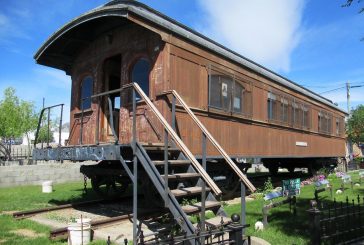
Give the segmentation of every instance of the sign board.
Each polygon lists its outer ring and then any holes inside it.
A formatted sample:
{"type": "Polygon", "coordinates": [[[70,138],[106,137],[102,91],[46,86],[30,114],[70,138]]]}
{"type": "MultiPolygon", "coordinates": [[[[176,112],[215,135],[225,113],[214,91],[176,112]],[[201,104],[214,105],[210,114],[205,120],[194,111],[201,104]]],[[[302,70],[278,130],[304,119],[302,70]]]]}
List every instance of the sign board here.
{"type": "Polygon", "coordinates": [[[306,142],[301,142],[297,141],[296,144],[296,146],[307,147],[308,145],[308,143],[306,142]]]}
{"type": "Polygon", "coordinates": [[[283,180],[282,183],[283,184],[282,189],[283,196],[295,196],[300,194],[300,180],[298,177],[297,179],[283,180]]]}
{"type": "Polygon", "coordinates": [[[223,97],[227,97],[228,93],[227,92],[227,84],[226,83],[222,83],[222,88],[221,92],[222,90],[222,95],[223,97]]]}

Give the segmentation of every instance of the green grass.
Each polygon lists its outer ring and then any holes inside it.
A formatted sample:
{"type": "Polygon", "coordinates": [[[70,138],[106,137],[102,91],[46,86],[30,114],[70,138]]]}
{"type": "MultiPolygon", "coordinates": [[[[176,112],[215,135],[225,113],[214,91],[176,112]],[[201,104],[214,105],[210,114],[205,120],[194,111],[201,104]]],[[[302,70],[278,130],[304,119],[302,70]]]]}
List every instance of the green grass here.
{"type": "Polygon", "coordinates": [[[82,195],[83,187],[83,182],[71,182],[73,183],[53,184],[53,193],[42,193],[42,186],[25,186],[4,188],[0,188],[0,211],[19,211],[42,208],[51,206],[64,204],[72,202],[77,202],[89,200],[93,200],[98,198],[95,194],[90,188],[91,184],[88,182],[88,195],[82,195]]]}
{"type": "MultiPolygon", "coordinates": [[[[262,198],[257,199],[247,203],[247,211],[246,209],[247,223],[251,225],[247,230],[247,234],[263,238],[273,245],[278,244],[309,244],[309,224],[307,212],[310,200],[314,199],[314,187],[311,185],[302,187],[301,192],[297,199],[297,217],[290,213],[288,204],[273,209],[269,211],[268,219],[269,225],[264,231],[254,231],[254,225],[256,221],[262,221],[262,209],[264,202],[262,198]]],[[[0,188],[0,211],[19,211],[45,207],[49,206],[81,201],[98,199],[90,188],[87,196],[82,196],[83,186],[82,182],[75,183],[55,184],[53,193],[41,193],[41,186],[30,186],[6,188],[0,188]]],[[[30,220],[14,220],[10,215],[0,214],[0,244],[66,244],[66,241],[50,241],[48,238],[50,229],[46,226],[37,223],[30,220]],[[15,232],[20,229],[25,229],[34,231],[35,237],[23,236],[15,232]]],[[[330,181],[334,187],[334,196],[338,202],[344,201],[347,195],[350,200],[357,197],[357,195],[364,196],[364,184],[359,187],[354,187],[353,192],[350,188],[350,185],[346,185],[346,191],[340,195],[335,194],[336,189],[340,188],[341,180],[335,177],[330,177],[330,181]]],[[[230,205],[224,207],[228,214],[240,213],[240,204],[230,205]]],[[[332,202],[328,190],[319,194],[321,199],[325,202],[332,202]]],[[[352,172],[351,174],[354,181],[358,180],[358,172],[352,172]]],[[[91,244],[105,244],[106,241],[96,241],[91,244]]],[[[88,184],[89,189],[91,184],[88,184]]]]}
{"type": "MultiPolygon", "coordinates": [[[[24,186],[18,187],[0,188],[0,244],[27,244],[31,245],[48,244],[67,244],[67,241],[63,240],[53,241],[49,240],[49,236],[50,228],[27,219],[21,220],[16,220],[10,215],[4,214],[3,211],[21,211],[46,207],[74,202],[98,199],[94,192],[90,188],[90,183],[88,183],[88,195],[82,196],[83,186],[83,181],[74,183],[54,184],[52,193],[42,193],[41,186],[24,186]]],[[[99,240],[91,243],[97,245],[105,244],[107,242],[99,240]]]]}
{"type": "MultiPolygon", "coordinates": [[[[258,221],[262,221],[262,208],[265,202],[262,198],[247,202],[246,215],[246,223],[251,225],[251,227],[247,229],[247,234],[265,239],[273,245],[277,244],[309,244],[309,216],[306,211],[309,209],[310,201],[314,199],[314,185],[309,185],[301,188],[301,193],[297,198],[297,216],[294,216],[289,210],[289,204],[274,208],[269,211],[268,220],[268,227],[262,231],[254,231],[254,224],[258,221]]],[[[329,179],[333,186],[333,196],[338,202],[345,201],[347,195],[349,200],[356,199],[357,195],[363,197],[364,191],[364,183],[359,187],[355,187],[352,191],[349,184],[345,186],[346,188],[345,192],[340,195],[335,194],[336,190],[341,187],[341,180],[335,176],[330,176],[329,179]]],[[[333,201],[330,196],[330,191],[326,191],[319,194],[320,199],[325,204],[332,203],[333,201]]],[[[229,215],[236,213],[240,214],[240,204],[226,206],[225,209],[229,215]]],[[[354,182],[358,182],[358,171],[350,173],[354,182]]],[[[273,200],[275,202],[285,198],[283,198],[273,200]]]]}

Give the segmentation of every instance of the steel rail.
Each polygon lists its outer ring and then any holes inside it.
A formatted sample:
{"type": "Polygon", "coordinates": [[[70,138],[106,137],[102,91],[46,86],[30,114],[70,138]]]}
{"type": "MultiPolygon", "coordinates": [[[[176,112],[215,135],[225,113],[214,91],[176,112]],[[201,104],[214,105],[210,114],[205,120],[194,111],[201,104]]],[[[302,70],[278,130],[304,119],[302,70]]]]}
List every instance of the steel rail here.
{"type": "MultiPolygon", "coordinates": [[[[101,220],[91,221],[90,224],[92,229],[98,228],[102,226],[107,225],[129,219],[130,221],[133,217],[133,213],[128,213],[130,214],[126,214],[110,218],[100,219],[101,220]]],[[[54,239],[60,237],[66,237],[68,236],[68,232],[67,227],[61,227],[63,228],[58,228],[51,231],[50,234],[50,239],[54,239]]],[[[145,217],[154,216],[158,216],[163,214],[164,213],[159,210],[150,210],[150,211],[143,213],[142,212],[142,217],[147,218],[145,217]]]]}
{"type": "Polygon", "coordinates": [[[103,200],[95,200],[82,202],[76,203],[66,204],[52,207],[48,207],[39,209],[35,209],[31,210],[17,212],[13,213],[13,218],[18,219],[22,219],[30,217],[35,215],[41,213],[59,210],[70,208],[81,207],[88,206],[100,203],[106,202],[110,202],[110,200],[106,200],[102,199],[103,200]]]}

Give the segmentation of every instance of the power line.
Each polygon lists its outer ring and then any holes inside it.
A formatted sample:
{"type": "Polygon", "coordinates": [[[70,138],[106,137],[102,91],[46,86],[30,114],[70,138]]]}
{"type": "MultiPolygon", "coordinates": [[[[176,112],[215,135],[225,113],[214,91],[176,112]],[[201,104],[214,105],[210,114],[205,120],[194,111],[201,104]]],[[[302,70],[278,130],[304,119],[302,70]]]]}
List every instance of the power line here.
{"type": "MultiPolygon", "coordinates": [[[[320,94],[328,93],[331,92],[336,91],[341,89],[346,88],[346,86],[342,86],[344,87],[341,87],[330,90],[319,93],[320,94]]],[[[363,87],[364,85],[364,83],[356,85],[349,86],[351,87],[349,88],[356,88],[363,87]]]]}
{"type": "Polygon", "coordinates": [[[344,86],[342,87],[341,87],[330,90],[319,93],[320,94],[328,93],[331,92],[336,91],[347,87],[344,86]]]}

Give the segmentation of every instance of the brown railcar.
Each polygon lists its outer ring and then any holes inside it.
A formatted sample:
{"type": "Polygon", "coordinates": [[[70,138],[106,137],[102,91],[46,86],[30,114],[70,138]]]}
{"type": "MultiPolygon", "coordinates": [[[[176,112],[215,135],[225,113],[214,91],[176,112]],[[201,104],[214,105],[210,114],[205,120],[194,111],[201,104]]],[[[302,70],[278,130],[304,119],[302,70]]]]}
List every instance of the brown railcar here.
{"type": "MultiPolygon", "coordinates": [[[[132,109],[132,92],[126,89],[110,95],[110,108],[106,97],[94,96],[107,91],[116,90],[136,81],[165,119],[170,122],[174,121],[176,132],[197,159],[201,161],[204,154],[201,143],[204,135],[183,107],[177,103],[174,109],[170,91],[175,90],[183,99],[192,111],[235,163],[245,158],[261,158],[265,165],[273,172],[278,171],[278,166],[287,168],[292,171],[296,167],[308,167],[317,169],[337,158],[345,157],[345,145],[344,118],[346,113],[325,98],[255,63],[160,13],[144,5],[134,1],[112,1],[107,4],[84,14],[63,26],[48,39],[35,55],[37,63],[63,70],[72,77],[72,88],[69,144],[61,154],[73,160],[90,160],[89,154],[74,155],[71,149],[84,146],[123,145],[130,145],[133,141],[133,116],[136,116],[135,140],[147,144],[157,145],[164,142],[165,129],[155,114],[145,102],[137,96],[135,114],[132,109]]],[[[212,142],[207,142],[207,158],[209,162],[218,162],[223,158],[212,142]]],[[[35,159],[61,158],[53,152],[35,151],[35,159]]]]}
{"type": "Polygon", "coordinates": [[[113,1],[84,14],[65,25],[53,34],[43,45],[35,55],[37,63],[65,71],[72,79],[72,87],[69,142],[67,146],[33,150],[33,160],[68,160],[77,161],[94,160],[100,163],[81,167],[81,172],[90,178],[94,190],[102,194],[109,195],[111,191],[119,195],[133,182],[134,244],[138,242],[137,221],[138,184],[141,184],[145,200],[168,207],[176,221],[189,237],[199,232],[186,215],[200,212],[200,227],[202,231],[209,226],[213,228],[230,223],[217,196],[234,193],[240,185],[242,201],[242,225],[245,219],[244,204],[245,187],[256,190],[242,171],[248,166],[242,160],[248,158],[261,158],[270,171],[276,172],[279,166],[293,171],[295,167],[319,168],[345,155],[344,112],[336,107],[332,102],[247,59],[160,13],[135,1],[113,1]],[[220,216],[205,221],[205,212],[208,208],[220,216]],[[186,206],[186,198],[195,204],[186,206]],[[195,196],[200,203],[193,201],[195,196]]]}

